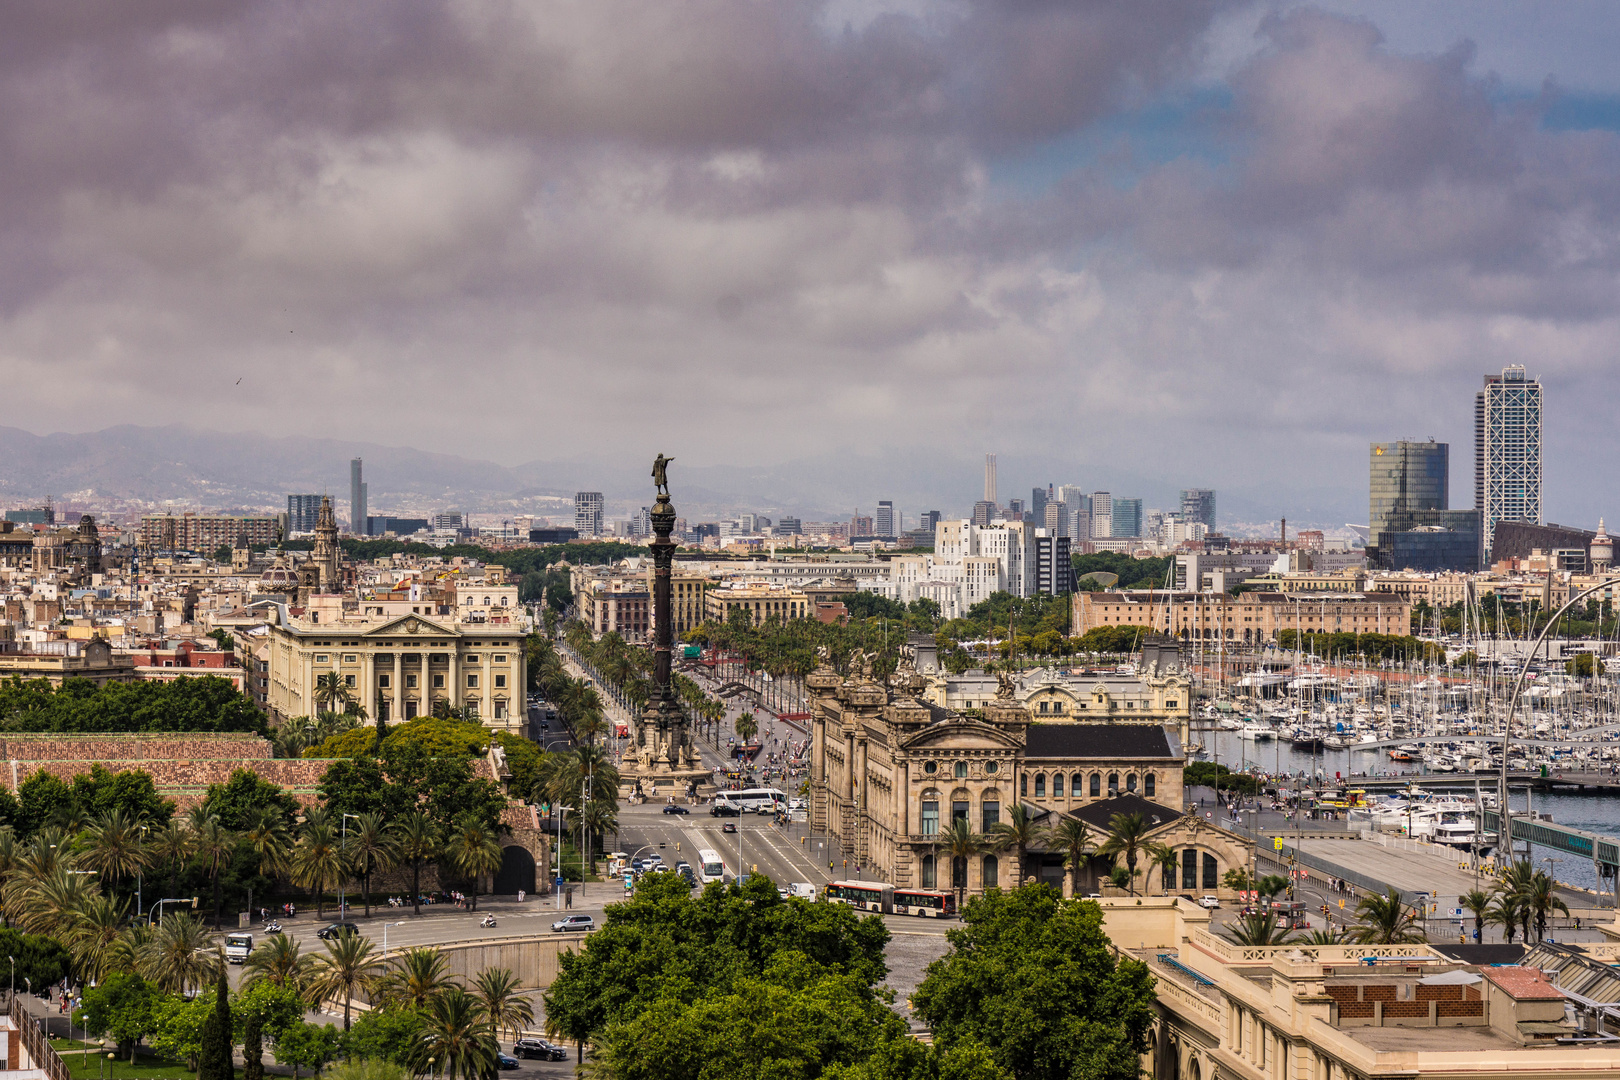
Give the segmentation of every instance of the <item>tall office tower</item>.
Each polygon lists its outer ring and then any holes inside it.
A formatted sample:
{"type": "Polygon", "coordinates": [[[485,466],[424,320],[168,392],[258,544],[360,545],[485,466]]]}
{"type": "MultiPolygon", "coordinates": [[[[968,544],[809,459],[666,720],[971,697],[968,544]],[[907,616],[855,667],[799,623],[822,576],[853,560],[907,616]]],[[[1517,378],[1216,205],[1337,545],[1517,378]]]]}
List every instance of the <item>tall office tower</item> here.
{"type": "Polygon", "coordinates": [[[1542,522],[1542,388],[1538,380],[1527,380],[1522,364],[1505,367],[1500,376],[1484,376],[1484,388],[1475,395],[1475,504],[1481,514],[1484,551],[1491,551],[1497,521],[1542,522]]]}
{"type": "Polygon", "coordinates": [[[873,537],[873,517],[860,515],[857,510],[856,514],[851,517],[849,527],[850,538],[858,537],[873,537]]]}
{"type": "Polygon", "coordinates": [[[1033,557],[1035,565],[1033,577],[1034,591],[1055,596],[1074,592],[1073,569],[1070,553],[1070,538],[1063,536],[1052,536],[1046,529],[1039,529],[1035,532],[1033,557]]]}
{"type": "Polygon", "coordinates": [[[363,482],[362,469],[362,458],[351,459],[351,501],[350,532],[359,535],[365,534],[367,513],[367,485],[363,482]]]}
{"type": "Polygon", "coordinates": [[[1038,487],[1032,489],[1030,501],[1028,505],[1028,512],[1030,517],[1037,522],[1044,520],[1044,510],[1048,500],[1046,490],[1038,487]]]}
{"type": "Polygon", "coordinates": [[[1116,498],[1111,500],[1111,532],[1114,537],[1138,537],[1142,536],[1143,500],[1139,498],[1134,499],[1116,498]]]}
{"type": "Polygon", "coordinates": [[[1216,492],[1210,489],[1181,489],[1180,494],[1180,521],[1187,524],[1201,523],[1211,530],[1215,529],[1216,503],[1216,492]]]}
{"type": "Polygon", "coordinates": [[[892,500],[880,500],[877,505],[874,526],[875,531],[874,535],[886,537],[893,537],[899,535],[892,500]]]}
{"type": "Polygon", "coordinates": [[[603,534],[605,501],[602,492],[577,492],[574,498],[575,516],[575,529],[580,537],[595,537],[603,534]]]}
{"type": "Polygon", "coordinates": [[[982,500],[975,503],[973,510],[972,523],[979,527],[987,527],[996,514],[998,508],[993,500],[982,500]]]}
{"type": "Polygon", "coordinates": [[[1108,492],[1094,492],[1090,497],[1091,521],[1089,535],[1092,539],[1112,537],[1112,495],[1108,492]]]}
{"type": "Polygon", "coordinates": [[[919,521],[919,531],[925,530],[931,535],[935,530],[942,517],[941,512],[937,510],[930,510],[922,512],[919,521]]]}
{"type": "Polygon", "coordinates": [[[986,454],[985,467],[984,501],[997,506],[996,457],[994,453],[986,454]]]}
{"type": "Polygon", "coordinates": [[[1047,536],[1068,536],[1068,532],[1071,515],[1066,504],[1060,501],[1053,501],[1046,504],[1041,521],[1047,536]]]}
{"type": "Polygon", "coordinates": [[[1478,510],[1449,510],[1449,444],[1403,441],[1370,444],[1368,564],[1382,570],[1477,571],[1481,552],[1481,516],[1478,510]]]}
{"type": "Polygon", "coordinates": [[[296,494],[287,496],[287,534],[296,533],[313,532],[318,520],[321,501],[321,496],[317,494],[296,494]]]}
{"type": "Polygon", "coordinates": [[[1066,507],[1067,515],[1063,534],[1073,539],[1085,540],[1091,537],[1091,504],[1089,498],[1078,485],[1063,485],[1056,489],[1059,501],[1066,507]]]}

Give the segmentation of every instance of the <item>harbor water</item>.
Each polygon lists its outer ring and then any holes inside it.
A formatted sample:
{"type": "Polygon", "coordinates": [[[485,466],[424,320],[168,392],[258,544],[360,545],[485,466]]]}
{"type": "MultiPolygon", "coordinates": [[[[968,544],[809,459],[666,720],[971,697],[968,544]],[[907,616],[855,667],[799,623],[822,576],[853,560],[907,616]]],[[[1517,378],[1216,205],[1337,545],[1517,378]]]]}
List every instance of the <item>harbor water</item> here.
{"type": "MultiPolygon", "coordinates": [[[[1314,752],[1300,750],[1281,740],[1258,741],[1242,737],[1239,732],[1195,727],[1191,741],[1203,743],[1207,751],[1196,760],[1218,763],[1236,772],[1254,768],[1274,776],[1286,776],[1304,781],[1314,773],[1330,784],[1343,777],[1354,788],[1356,778],[1410,775],[1419,786],[1427,779],[1455,784],[1472,780],[1471,774],[1425,773],[1420,762],[1403,763],[1389,760],[1387,750],[1324,749],[1314,752]]],[[[1558,823],[1620,839],[1620,794],[1608,795],[1550,793],[1529,795],[1530,806],[1536,813],[1549,814],[1558,823]]],[[[1532,855],[1541,870],[1551,869],[1557,881],[1586,889],[1597,888],[1597,874],[1592,862],[1572,859],[1568,854],[1534,845],[1532,855]],[[1550,864],[1541,860],[1548,858],[1557,860],[1550,864]]],[[[1513,809],[1526,809],[1527,793],[1516,789],[1510,798],[1513,809]]],[[[1492,793],[1497,785],[1493,777],[1478,776],[1482,790],[1492,793]]]]}

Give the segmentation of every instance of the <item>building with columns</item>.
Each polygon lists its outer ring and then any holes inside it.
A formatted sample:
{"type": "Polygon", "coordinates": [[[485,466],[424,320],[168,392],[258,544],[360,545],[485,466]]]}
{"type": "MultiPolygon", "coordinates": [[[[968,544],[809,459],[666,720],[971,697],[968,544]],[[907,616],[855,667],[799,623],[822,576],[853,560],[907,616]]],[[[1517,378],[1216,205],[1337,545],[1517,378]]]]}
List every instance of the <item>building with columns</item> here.
{"type": "Polygon", "coordinates": [[[287,614],[270,628],[267,704],[274,722],[319,712],[313,695],[320,675],[336,673],[370,719],[380,712],[390,723],[430,714],[439,702],[470,710],[490,728],[519,731],[526,727],[524,629],[520,622],[498,622],[447,615],[344,615],[341,596],[316,596],[302,615],[287,614]]]}

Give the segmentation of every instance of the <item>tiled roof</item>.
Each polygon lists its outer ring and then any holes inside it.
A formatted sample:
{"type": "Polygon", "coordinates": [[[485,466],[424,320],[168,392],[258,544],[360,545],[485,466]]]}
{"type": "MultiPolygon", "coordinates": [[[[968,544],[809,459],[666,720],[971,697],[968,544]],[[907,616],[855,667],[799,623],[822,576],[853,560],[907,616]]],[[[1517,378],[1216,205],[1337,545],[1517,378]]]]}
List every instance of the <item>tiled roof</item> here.
{"type": "Polygon", "coordinates": [[[1175,759],[1179,756],[1173,748],[1164,728],[1156,724],[1104,724],[1062,722],[1030,724],[1026,730],[1026,758],[1134,758],[1175,759]]]}
{"type": "Polygon", "coordinates": [[[1067,813],[1104,832],[1110,832],[1110,824],[1115,815],[1140,813],[1146,820],[1151,829],[1178,819],[1183,816],[1180,812],[1131,794],[1122,794],[1116,797],[1089,803],[1067,813]]]}
{"type": "Polygon", "coordinates": [[[1511,966],[1507,967],[1485,967],[1480,970],[1482,975],[1517,1000],[1550,1000],[1563,999],[1564,993],[1547,981],[1541,970],[1524,967],[1511,966]]]}

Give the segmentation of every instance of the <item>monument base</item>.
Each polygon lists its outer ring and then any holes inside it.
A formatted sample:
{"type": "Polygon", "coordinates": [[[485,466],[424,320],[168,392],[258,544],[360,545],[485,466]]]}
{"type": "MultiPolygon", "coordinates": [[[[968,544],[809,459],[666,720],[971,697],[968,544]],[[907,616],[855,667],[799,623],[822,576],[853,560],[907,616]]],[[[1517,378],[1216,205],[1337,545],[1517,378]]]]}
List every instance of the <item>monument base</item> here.
{"type": "Polygon", "coordinates": [[[718,790],[712,771],[701,768],[671,768],[667,766],[646,766],[636,763],[619,766],[621,796],[628,798],[638,793],[650,800],[664,801],[667,796],[675,796],[677,803],[687,797],[689,790],[699,799],[712,798],[718,790]]]}

